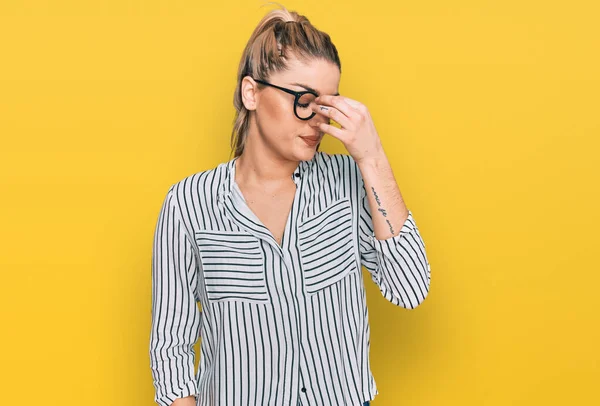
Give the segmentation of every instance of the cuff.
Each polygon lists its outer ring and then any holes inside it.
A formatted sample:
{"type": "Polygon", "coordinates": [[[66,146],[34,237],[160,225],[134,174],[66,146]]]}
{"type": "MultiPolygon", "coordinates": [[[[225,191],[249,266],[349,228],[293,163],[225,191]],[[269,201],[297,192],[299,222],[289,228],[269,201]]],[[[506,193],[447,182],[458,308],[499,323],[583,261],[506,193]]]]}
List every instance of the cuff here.
{"type": "Polygon", "coordinates": [[[189,396],[193,396],[197,398],[198,392],[197,385],[195,379],[186,382],[183,388],[179,388],[179,390],[174,390],[171,392],[164,395],[160,398],[155,399],[156,403],[161,406],[170,406],[176,399],[180,398],[184,398],[189,396]]]}

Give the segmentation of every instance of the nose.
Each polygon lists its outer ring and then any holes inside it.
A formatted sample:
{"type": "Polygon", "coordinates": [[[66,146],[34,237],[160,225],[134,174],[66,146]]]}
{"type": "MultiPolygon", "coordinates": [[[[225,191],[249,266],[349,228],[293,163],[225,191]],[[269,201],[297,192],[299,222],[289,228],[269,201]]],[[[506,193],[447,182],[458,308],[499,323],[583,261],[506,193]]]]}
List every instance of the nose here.
{"type": "Polygon", "coordinates": [[[308,121],[310,127],[320,135],[321,135],[321,137],[324,132],[319,125],[321,123],[330,124],[330,121],[328,117],[325,117],[317,113],[309,120],[308,121]]]}
{"type": "Polygon", "coordinates": [[[315,113],[313,117],[309,120],[309,124],[312,126],[316,126],[320,123],[330,124],[330,118],[321,113],[317,110],[316,105],[313,105],[312,108],[313,112],[315,113]]]}

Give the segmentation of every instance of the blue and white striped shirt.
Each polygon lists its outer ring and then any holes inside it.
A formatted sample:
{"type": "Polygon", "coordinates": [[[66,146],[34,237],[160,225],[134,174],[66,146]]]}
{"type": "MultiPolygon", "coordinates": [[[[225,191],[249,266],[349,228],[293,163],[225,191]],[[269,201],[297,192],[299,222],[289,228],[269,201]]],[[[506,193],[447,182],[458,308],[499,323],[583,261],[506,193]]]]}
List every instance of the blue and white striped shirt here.
{"type": "Polygon", "coordinates": [[[197,395],[197,406],[262,405],[362,405],[364,401],[372,400],[378,392],[369,361],[370,331],[361,266],[365,267],[385,298],[395,305],[411,310],[424,301],[430,287],[430,268],[423,241],[411,212],[397,235],[384,240],[375,239],[369,205],[360,171],[352,156],[317,152],[311,161],[300,161],[293,177],[296,193],[280,245],[247,205],[235,179],[235,158],[216,167],[188,176],[171,186],[162,205],[155,230],[152,259],[152,314],[149,350],[156,402],[162,406],[170,405],[176,398],[197,395]],[[194,345],[201,338],[198,372],[194,371],[195,354],[194,345]]]}

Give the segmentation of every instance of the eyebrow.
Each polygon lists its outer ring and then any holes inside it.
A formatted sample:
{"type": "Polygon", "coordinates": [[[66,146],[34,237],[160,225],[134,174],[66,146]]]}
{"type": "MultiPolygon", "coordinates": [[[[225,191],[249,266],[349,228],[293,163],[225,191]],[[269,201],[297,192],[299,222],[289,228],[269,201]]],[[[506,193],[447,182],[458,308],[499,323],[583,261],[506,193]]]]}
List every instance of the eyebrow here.
{"type": "MultiPolygon", "coordinates": [[[[316,90],[312,88],[311,87],[301,83],[292,83],[292,85],[294,85],[302,87],[305,89],[313,92],[320,96],[322,94],[316,90]]],[[[338,93],[335,93],[334,96],[338,96],[340,95],[339,91],[338,93]]]]}

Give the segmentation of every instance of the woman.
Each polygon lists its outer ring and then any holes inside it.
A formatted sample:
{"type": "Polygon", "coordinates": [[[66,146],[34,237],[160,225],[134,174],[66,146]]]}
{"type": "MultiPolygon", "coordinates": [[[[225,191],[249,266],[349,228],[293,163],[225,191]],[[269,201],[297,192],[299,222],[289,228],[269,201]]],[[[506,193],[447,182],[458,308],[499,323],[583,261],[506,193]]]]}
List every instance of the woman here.
{"type": "Polygon", "coordinates": [[[170,186],[156,225],[152,257],[153,287],[150,358],[158,405],[368,405],[378,392],[369,364],[369,323],[361,266],[366,267],[384,297],[394,304],[411,310],[423,302],[429,290],[430,270],[423,241],[410,211],[406,208],[366,106],[338,94],[341,66],[338,54],[328,35],[314,28],[307,18],[282,7],[265,16],[251,36],[241,60],[234,102],[237,111],[232,140],[236,157],[213,168],[189,176],[170,186]],[[341,140],[351,155],[319,153],[318,146],[325,132],[341,140]],[[194,374],[194,343],[201,337],[199,372],[194,374]],[[329,124],[331,119],[341,125],[340,129],[329,124]]]}

